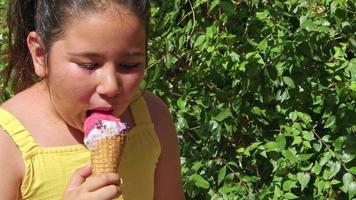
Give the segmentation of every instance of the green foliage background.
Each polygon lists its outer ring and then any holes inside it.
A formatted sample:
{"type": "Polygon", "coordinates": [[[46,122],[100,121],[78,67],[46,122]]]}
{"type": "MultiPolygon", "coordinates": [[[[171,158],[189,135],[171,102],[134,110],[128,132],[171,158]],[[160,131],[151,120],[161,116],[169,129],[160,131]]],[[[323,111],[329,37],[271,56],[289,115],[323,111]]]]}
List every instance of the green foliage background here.
{"type": "MultiPolygon", "coordinates": [[[[170,108],[175,120],[181,147],[183,181],[187,199],[356,199],[356,34],[356,4],[354,0],[287,0],[283,1],[255,0],[152,0],[151,38],[149,42],[149,65],[147,71],[147,82],[148,88],[164,99],[170,108]]],[[[3,99],[8,97],[11,92],[11,87],[3,99]]],[[[6,33],[6,29],[1,29],[2,33],[6,33]]]]}
{"type": "Polygon", "coordinates": [[[356,48],[356,8],[355,1],[347,0],[288,0],[284,1],[252,0],[185,0],[161,1],[155,0],[152,6],[152,39],[150,43],[150,66],[148,70],[149,87],[167,102],[175,118],[181,146],[184,185],[187,199],[356,199],[356,194],[356,62],[355,54],[356,48]]]}

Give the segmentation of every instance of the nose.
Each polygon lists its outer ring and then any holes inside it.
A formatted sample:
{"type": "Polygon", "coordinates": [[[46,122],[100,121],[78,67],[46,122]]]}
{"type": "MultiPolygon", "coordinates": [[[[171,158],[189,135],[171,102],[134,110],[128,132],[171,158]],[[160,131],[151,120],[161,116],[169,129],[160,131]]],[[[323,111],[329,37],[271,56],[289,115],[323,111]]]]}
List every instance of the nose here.
{"type": "Polygon", "coordinates": [[[103,67],[98,77],[99,79],[99,83],[96,89],[97,93],[104,95],[110,98],[116,96],[119,92],[119,82],[118,77],[116,73],[115,67],[106,67],[108,68],[103,67]]]}

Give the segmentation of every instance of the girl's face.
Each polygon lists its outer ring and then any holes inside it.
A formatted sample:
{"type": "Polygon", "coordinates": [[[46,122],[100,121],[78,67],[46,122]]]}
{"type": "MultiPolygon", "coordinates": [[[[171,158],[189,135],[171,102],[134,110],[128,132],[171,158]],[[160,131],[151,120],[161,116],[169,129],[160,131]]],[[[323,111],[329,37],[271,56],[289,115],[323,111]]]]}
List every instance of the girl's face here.
{"type": "Polygon", "coordinates": [[[90,14],[81,17],[72,21],[66,28],[64,37],[53,43],[48,58],[48,63],[47,82],[52,104],[55,111],[65,122],[76,129],[83,130],[83,122],[88,113],[94,110],[99,110],[113,112],[118,115],[122,115],[134,97],[144,74],[146,59],[146,37],[145,28],[143,24],[137,16],[124,9],[120,9],[120,12],[110,10],[102,13],[90,14]]]}

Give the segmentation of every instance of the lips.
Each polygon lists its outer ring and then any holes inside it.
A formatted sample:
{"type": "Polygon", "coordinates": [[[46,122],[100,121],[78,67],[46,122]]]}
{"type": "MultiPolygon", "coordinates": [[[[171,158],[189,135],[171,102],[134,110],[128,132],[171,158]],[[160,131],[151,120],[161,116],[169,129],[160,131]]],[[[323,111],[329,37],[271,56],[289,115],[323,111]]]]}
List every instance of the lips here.
{"type": "Polygon", "coordinates": [[[97,113],[108,114],[112,114],[113,110],[113,107],[96,107],[96,108],[88,110],[86,113],[86,117],[89,117],[92,113],[96,112],[97,113]]]}

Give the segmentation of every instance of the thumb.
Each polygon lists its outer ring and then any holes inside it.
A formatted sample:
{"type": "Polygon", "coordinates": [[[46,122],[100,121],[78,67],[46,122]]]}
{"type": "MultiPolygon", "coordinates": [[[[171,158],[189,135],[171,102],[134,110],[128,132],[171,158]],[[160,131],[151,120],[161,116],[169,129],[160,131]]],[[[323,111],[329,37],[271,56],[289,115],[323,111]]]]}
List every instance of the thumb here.
{"type": "Polygon", "coordinates": [[[75,171],[68,186],[67,190],[69,190],[73,189],[78,186],[85,182],[86,178],[87,178],[91,175],[92,171],[91,170],[91,166],[89,165],[86,166],[81,168],[75,171]]]}

